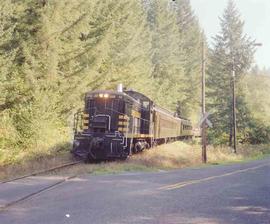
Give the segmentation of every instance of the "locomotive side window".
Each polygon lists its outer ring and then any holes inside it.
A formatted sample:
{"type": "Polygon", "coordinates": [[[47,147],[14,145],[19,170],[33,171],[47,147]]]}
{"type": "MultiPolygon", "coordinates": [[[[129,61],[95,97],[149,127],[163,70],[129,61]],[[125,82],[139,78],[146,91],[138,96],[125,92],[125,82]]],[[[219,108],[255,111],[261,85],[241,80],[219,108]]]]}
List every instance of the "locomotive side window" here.
{"type": "Polygon", "coordinates": [[[144,109],[149,110],[149,108],[150,102],[148,101],[143,101],[143,103],[142,104],[144,109]]]}

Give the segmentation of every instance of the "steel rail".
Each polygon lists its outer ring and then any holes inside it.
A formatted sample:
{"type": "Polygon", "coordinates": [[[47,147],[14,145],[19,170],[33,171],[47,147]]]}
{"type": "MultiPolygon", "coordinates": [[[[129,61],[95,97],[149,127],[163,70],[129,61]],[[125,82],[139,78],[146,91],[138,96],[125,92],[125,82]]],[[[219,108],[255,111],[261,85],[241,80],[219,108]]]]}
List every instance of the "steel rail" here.
{"type": "Polygon", "coordinates": [[[60,169],[71,166],[78,164],[82,162],[82,160],[79,160],[79,161],[68,163],[63,164],[52,168],[42,170],[29,174],[24,175],[22,176],[11,179],[5,180],[0,182],[0,184],[3,184],[11,182],[18,180],[19,180],[29,177],[34,176],[45,173],[60,169]]]}

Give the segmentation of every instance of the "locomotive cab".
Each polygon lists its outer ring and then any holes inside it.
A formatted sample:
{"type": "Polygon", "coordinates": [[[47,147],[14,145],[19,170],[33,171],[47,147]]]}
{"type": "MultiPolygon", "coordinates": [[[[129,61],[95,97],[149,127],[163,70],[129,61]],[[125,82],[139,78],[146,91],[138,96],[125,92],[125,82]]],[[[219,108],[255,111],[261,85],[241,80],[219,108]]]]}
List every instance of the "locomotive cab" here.
{"type": "Polygon", "coordinates": [[[153,101],[144,95],[138,92],[131,90],[127,90],[129,91],[125,91],[126,93],[140,102],[140,114],[141,112],[140,121],[140,133],[149,137],[151,137],[152,131],[150,122],[153,116],[153,101]]]}

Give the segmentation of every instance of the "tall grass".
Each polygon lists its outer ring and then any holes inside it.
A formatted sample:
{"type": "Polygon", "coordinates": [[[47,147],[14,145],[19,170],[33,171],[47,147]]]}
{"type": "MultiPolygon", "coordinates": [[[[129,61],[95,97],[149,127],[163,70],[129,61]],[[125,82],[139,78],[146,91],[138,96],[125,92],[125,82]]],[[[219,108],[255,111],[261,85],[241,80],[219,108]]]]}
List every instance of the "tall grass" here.
{"type": "MultiPolygon", "coordinates": [[[[147,167],[153,167],[161,169],[174,169],[198,165],[202,164],[201,157],[201,146],[198,144],[191,144],[183,142],[176,142],[160,146],[152,150],[147,151],[141,154],[137,155],[128,160],[132,163],[141,164],[147,167]]],[[[208,164],[218,164],[230,162],[238,162],[253,158],[257,158],[269,153],[270,153],[270,146],[266,145],[259,145],[255,146],[247,145],[241,145],[238,150],[237,154],[232,153],[232,151],[229,147],[223,146],[225,147],[219,146],[217,147],[209,146],[207,151],[208,159],[208,164]]]]}

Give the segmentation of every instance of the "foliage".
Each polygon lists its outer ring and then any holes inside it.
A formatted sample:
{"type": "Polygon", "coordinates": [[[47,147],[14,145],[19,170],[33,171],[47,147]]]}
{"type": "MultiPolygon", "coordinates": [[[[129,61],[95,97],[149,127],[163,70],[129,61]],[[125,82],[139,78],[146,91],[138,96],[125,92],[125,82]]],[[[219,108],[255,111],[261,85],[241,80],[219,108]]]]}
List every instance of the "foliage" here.
{"type": "Polygon", "coordinates": [[[40,152],[50,154],[59,143],[67,141],[70,137],[72,118],[73,113],[82,106],[84,93],[91,90],[100,89],[115,89],[116,85],[121,82],[128,88],[132,88],[144,93],[161,105],[170,109],[181,108],[181,113],[186,116],[197,114],[199,106],[198,102],[199,86],[197,80],[199,73],[200,29],[197,21],[193,14],[189,1],[185,0],[174,1],[136,0],[103,1],[95,0],[41,0],[30,0],[22,1],[2,0],[0,8],[0,88],[1,92],[0,101],[0,162],[5,163],[22,159],[29,153],[40,152]]]}

